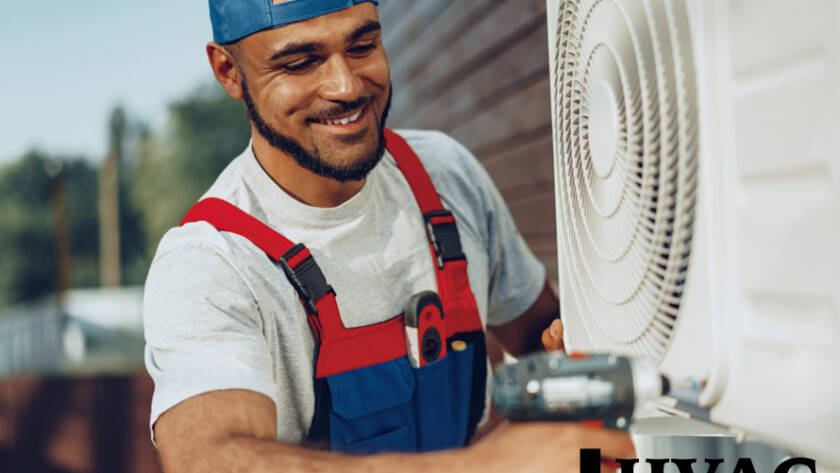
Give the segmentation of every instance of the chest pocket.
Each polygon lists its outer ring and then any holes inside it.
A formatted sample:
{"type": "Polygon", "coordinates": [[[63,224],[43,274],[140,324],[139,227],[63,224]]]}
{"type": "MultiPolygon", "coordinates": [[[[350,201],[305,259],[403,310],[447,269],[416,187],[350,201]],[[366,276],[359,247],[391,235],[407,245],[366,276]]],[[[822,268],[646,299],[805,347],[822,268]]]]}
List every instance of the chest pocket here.
{"type": "Polygon", "coordinates": [[[406,358],[402,357],[390,361],[326,377],[330,393],[330,441],[332,449],[348,453],[370,454],[386,450],[393,451],[395,446],[400,446],[398,450],[407,452],[416,450],[417,440],[417,422],[413,403],[416,384],[414,376],[406,358]]]}

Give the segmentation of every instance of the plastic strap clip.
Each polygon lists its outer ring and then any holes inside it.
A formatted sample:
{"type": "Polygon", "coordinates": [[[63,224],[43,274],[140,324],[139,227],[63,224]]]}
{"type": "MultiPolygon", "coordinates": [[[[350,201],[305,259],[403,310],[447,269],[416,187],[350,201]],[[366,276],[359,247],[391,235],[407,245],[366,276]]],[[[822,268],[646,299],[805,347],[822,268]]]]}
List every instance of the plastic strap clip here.
{"type": "Polygon", "coordinates": [[[443,268],[445,262],[455,260],[461,260],[465,259],[454,217],[450,211],[446,210],[434,210],[424,214],[427,236],[434,249],[437,265],[439,269],[443,268]]]}
{"type": "Polygon", "coordinates": [[[330,292],[335,293],[332,287],[327,283],[326,279],[317,263],[303,244],[297,244],[283,254],[279,262],[288,279],[300,297],[309,313],[315,315],[319,314],[316,303],[321,297],[330,292]]]}

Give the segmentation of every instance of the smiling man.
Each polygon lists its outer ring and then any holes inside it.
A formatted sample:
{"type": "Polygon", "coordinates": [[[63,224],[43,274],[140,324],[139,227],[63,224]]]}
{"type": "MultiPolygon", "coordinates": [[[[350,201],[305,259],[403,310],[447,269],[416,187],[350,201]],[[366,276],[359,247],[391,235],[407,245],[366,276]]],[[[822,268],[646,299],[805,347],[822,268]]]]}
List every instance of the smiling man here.
{"type": "Polygon", "coordinates": [[[560,344],[560,324],[544,330],[557,316],[558,303],[545,281],[545,271],[523,242],[496,188],[471,153],[442,133],[412,130],[392,131],[385,128],[392,88],[375,2],[359,0],[209,0],[215,40],[206,49],[215,77],[232,97],[243,102],[251,119],[252,143],[234,159],[179,226],[163,237],[149,273],[144,300],[147,368],[155,381],[151,426],[166,472],[413,471],[571,471],[577,468],[579,447],[599,447],[607,458],[634,456],[626,434],[565,424],[505,425],[481,440],[470,443],[487,405],[485,330],[490,330],[513,355],[560,344]]]}
{"type": "Polygon", "coordinates": [[[303,174],[285,166],[301,167],[323,179],[308,185],[277,182],[285,189],[297,187],[330,190],[348,188],[335,197],[294,196],[300,200],[324,207],[338,205],[359,190],[365,177],[377,164],[384,152],[383,126],[390,101],[390,81],[387,61],[379,40],[381,27],[374,17],[360,21],[344,14],[345,18],[314,17],[309,22],[286,25],[290,40],[280,44],[270,35],[251,35],[223,48],[210,45],[207,52],[218,79],[233,96],[243,100],[259,138],[253,145],[257,156],[280,152],[294,158],[294,164],[285,160],[259,160],[271,176],[295,176],[303,174]],[[336,59],[328,53],[336,49],[345,51],[345,58],[336,59]],[[336,28],[336,34],[323,35],[329,28],[336,28]]]}

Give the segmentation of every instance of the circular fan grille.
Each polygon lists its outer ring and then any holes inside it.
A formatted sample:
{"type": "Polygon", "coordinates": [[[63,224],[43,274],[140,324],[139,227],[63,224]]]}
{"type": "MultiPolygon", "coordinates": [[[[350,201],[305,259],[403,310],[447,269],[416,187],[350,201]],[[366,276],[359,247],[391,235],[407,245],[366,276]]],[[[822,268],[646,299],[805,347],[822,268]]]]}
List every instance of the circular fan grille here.
{"type": "Polygon", "coordinates": [[[687,14],[682,0],[561,0],[559,4],[554,78],[556,139],[559,204],[565,272],[588,334],[597,349],[661,360],[670,340],[682,300],[693,228],[697,177],[698,121],[694,69],[687,14]]]}

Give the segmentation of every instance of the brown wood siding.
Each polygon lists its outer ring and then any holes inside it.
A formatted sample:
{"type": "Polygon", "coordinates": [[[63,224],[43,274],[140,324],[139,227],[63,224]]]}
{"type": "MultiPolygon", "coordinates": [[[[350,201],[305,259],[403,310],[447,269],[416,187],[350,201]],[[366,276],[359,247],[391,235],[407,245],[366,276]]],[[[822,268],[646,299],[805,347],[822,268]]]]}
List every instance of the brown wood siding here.
{"type": "Polygon", "coordinates": [[[153,383],[146,373],[75,378],[23,376],[0,379],[0,472],[160,473],[156,452],[150,440],[149,421],[153,383]]]}
{"type": "Polygon", "coordinates": [[[396,128],[420,128],[441,130],[456,138],[474,153],[490,174],[506,201],[523,236],[535,253],[546,266],[549,279],[556,285],[557,273],[552,153],[549,102],[549,74],[544,0],[380,0],[380,15],[384,40],[390,63],[394,94],[389,126],[396,128]]]}

